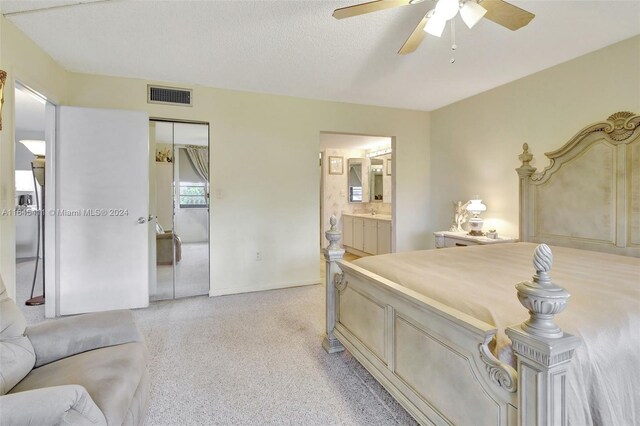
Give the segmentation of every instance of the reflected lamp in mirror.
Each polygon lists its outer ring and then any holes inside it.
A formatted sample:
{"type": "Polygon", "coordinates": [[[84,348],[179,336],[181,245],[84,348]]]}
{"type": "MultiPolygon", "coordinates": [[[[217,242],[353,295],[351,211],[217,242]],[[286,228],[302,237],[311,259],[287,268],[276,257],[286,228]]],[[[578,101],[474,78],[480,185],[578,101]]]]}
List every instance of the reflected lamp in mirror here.
{"type": "Polygon", "coordinates": [[[470,225],[469,235],[476,236],[480,236],[484,235],[482,231],[483,221],[482,217],[480,219],[480,214],[486,211],[487,207],[483,203],[478,195],[472,197],[468,204],[466,208],[469,213],[471,214],[471,218],[469,220],[469,227],[470,225]]]}
{"type": "Polygon", "coordinates": [[[41,186],[45,186],[45,154],[46,148],[45,141],[41,140],[19,140],[36,158],[31,162],[34,175],[37,181],[41,186]]]}

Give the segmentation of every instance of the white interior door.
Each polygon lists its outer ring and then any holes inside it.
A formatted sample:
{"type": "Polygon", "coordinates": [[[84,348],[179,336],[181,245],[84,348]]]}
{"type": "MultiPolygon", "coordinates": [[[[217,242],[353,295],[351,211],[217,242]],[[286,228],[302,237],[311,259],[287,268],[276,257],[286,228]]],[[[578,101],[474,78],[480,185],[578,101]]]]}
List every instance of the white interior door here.
{"type": "Polygon", "coordinates": [[[148,115],[143,112],[67,107],[59,107],[56,165],[56,223],[59,315],[127,308],[148,307],[149,257],[148,227],[149,191],[148,115]]]}

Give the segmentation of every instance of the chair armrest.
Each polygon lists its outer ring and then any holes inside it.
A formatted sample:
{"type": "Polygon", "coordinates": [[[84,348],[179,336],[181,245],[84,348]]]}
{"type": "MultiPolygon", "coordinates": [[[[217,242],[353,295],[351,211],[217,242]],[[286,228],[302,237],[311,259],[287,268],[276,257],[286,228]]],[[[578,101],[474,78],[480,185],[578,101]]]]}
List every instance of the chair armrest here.
{"type": "Polygon", "coordinates": [[[144,340],[134,321],[133,314],[127,310],[119,310],[74,316],[38,324],[34,326],[27,327],[25,333],[33,345],[36,356],[35,368],[54,361],[84,352],[100,348],[133,342],[143,342],[144,340]]]}
{"type": "Polygon", "coordinates": [[[7,425],[107,425],[106,419],[84,387],[77,385],[63,385],[43,388],[0,396],[0,424],[7,425]]]}

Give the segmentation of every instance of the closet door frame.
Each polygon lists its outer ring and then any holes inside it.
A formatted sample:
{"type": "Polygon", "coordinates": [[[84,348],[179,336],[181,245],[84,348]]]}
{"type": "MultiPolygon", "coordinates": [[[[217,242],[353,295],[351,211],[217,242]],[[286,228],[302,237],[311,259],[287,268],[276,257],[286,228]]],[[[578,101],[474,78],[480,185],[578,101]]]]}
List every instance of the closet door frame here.
{"type": "MultiPolygon", "coordinates": [[[[172,132],[171,151],[174,156],[172,166],[172,184],[173,188],[172,205],[172,229],[175,229],[175,217],[176,207],[175,203],[177,198],[176,191],[179,191],[175,177],[175,145],[175,124],[185,124],[206,125],[208,130],[207,135],[207,145],[209,152],[209,170],[211,170],[211,126],[209,122],[192,120],[187,120],[157,117],[150,117],[148,122],[155,122],[168,123],[172,124],[172,132]]],[[[211,275],[210,271],[211,263],[211,198],[210,194],[211,182],[211,171],[207,183],[206,181],[207,203],[207,223],[208,237],[207,235],[208,253],[207,271],[208,279],[208,291],[202,295],[208,295],[211,288],[211,275]]],[[[176,276],[175,263],[176,254],[175,245],[173,245],[173,259],[174,259],[172,271],[173,280],[172,285],[172,295],[171,299],[157,299],[153,301],[166,300],[173,300],[190,296],[176,297],[176,276]]],[[[150,256],[153,260],[154,264],[149,266],[156,269],[156,256],[150,256]]],[[[155,244],[155,233],[152,240],[150,237],[150,244],[155,244]]],[[[155,152],[152,159],[155,161],[155,152]]],[[[152,219],[157,220],[157,215],[152,219]]]]}

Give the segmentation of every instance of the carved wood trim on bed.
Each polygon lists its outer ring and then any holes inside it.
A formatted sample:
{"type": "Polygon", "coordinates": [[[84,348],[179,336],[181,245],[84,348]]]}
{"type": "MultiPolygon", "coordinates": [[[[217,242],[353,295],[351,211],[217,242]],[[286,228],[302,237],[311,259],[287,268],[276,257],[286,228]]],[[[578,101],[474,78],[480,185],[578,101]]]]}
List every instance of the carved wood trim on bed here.
{"type": "Polygon", "coordinates": [[[616,112],[603,121],[585,127],[559,149],[545,154],[551,163],[540,172],[529,163],[534,159],[525,143],[519,158],[522,164],[517,170],[520,180],[520,201],[519,236],[521,241],[544,242],[549,244],[640,257],[640,115],[629,112],[616,112]]]}
{"type": "Polygon", "coordinates": [[[331,229],[324,234],[331,243],[324,251],[326,262],[326,333],[322,345],[329,354],[347,349],[421,425],[480,424],[506,426],[558,426],[567,424],[566,385],[567,368],[580,339],[562,332],[554,322],[554,315],[562,311],[569,296],[564,289],[552,283],[549,274],[552,263],[551,250],[544,244],[536,249],[533,262],[536,273],[531,280],[517,284],[518,298],[530,314],[529,321],[507,328],[517,360],[518,371],[497,358],[489,346],[497,331],[495,327],[342,259],[344,252],[338,244],[341,235],[332,216],[331,229]]]}

